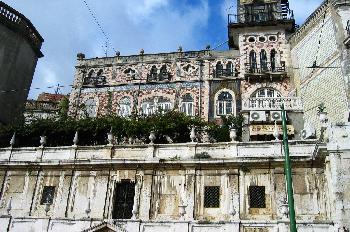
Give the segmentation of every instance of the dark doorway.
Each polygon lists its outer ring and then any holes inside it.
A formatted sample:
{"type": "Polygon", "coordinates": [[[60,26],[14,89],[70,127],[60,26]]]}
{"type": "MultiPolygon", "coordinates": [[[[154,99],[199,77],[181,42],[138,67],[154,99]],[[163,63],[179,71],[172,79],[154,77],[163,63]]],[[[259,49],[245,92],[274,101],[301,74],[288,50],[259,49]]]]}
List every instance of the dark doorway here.
{"type": "Polygon", "coordinates": [[[132,215],[132,211],[134,202],[135,188],[135,184],[127,180],[117,183],[116,184],[114,194],[114,204],[113,211],[112,215],[113,219],[131,219],[132,215]]]}

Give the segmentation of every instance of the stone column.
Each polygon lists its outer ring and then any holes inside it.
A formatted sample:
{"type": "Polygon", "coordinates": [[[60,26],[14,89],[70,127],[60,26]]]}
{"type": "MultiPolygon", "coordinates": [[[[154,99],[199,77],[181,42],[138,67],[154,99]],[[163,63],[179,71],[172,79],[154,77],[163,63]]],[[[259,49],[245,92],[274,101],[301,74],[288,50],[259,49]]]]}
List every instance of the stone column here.
{"type": "Polygon", "coordinates": [[[134,203],[132,212],[133,214],[132,219],[138,219],[139,215],[140,201],[141,189],[143,185],[144,173],[144,171],[142,170],[138,170],[140,171],[137,171],[135,179],[135,188],[134,203]]]}
{"type": "Polygon", "coordinates": [[[153,170],[144,170],[144,174],[143,178],[142,185],[140,192],[139,207],[139,219],[144,220],[149,220],[150,218],[150,211],[152,203],[152,196],[153,174],[153,170]]]}
{"type": "Polygon", "coordinates": [[[194,220],[195,204],[194,200],[195,188],[195,169],[187,169],[185,173],[185,186],[186,200],[185,204],[187,205],[186,209],[186,213],[185,218],[188,220],[194,220]]]}

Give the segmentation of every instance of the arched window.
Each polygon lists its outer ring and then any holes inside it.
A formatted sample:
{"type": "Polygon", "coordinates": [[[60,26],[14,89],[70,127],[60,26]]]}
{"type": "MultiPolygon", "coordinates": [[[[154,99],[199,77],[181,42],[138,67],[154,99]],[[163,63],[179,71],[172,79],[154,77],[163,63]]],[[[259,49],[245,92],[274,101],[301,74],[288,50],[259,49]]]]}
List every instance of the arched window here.
{"type": "Polygon", "coordinates": [[[228,61],[226,65],[226,69],[228,77],[229,76],[233,76],[234,72],[235,72],[233,64],[231,61],[228,61]]]}
{"type": "Polygon", "coordinates": [[[263,50],[265,49],[261,50],[260,55],[260,62],[261,70],[263,71],[267,71],[267,55],[265,50],[263,50]]]}
{"type": "Polygon", "coordinates": [[[255,73],[257,68],[257,65],[256,54],[254,50],[252,50],[249,55],[249,56],[250,72],[253,73],[255,73]]]}
{"type": "Polygon", "coordinates": [[[282,102],[282,96],[280,92],[272,88],[261,88],[254,92],[252,95],[251,103],[253,107],[263,108],[267,109],[268,108],[278,108],[282,102]]]}
{"type": "Polygon", "coordinates": [[[223,66],[220,61],[218,63],[217,61],[216,68],[216,76],[220,77],[221,76],[223,75],[223,66]]]}
{"type": "Polygon", "coordinates": [[[93,77],[94,73],[94,70],[90,70],[88,74],[88,77],[93,77]]]}
{"type": "Polygon", "coordinates": [[[95,100],[93,99],[89,99],[85,101],[85,106],[84,113],[86,117],[96,117],[97,115],[97,105],[95,100]]]}
{"type": "Polygon", "coordinates": [[[270,57],[271,67],[271,71],[274,72],[276,68],[276,51],[277,50],[273,49],[271,51],[270,57]]]}
{"type": "Polygon", "coordinates": [[[164,112],[169,111],[172,109],[172,105],[169,99],[162,97],[154,97],[154,98],[143,101],[141,105],[142,113],[147,116],[154,114],[155,112],[159,112],[163,113],[164,112]]]}
{"type": "Polygon", "coordinates": [[[272,88],[263,88],[259,89],[253,93],[252,97],[259,98],[277,98],[281,97],[281,93],[278,91],[272,88]]]}
{"type": "Polygon", "coordinates": [[[124,97],[120,100],[119,105],[119,116],[123,117],[127,117],[131,115],[131,101],[129,97],[124,97]]]}
{"type": "Polygon", "coordinates": [[[182,97],[181,112],[182,112],[189,116],[194,116],[194,100],[192,96],[190,96],[192,95],[188,93],[182,97]]]}
{"type": "Polygon", "coordinates": [[[169,74],[167,70],[166,65],[163,65],[160,70],[159,77],[159,81],[168,80],[169,80],[169,74]]]}
{"type": "Polygon", "coordinates": [[[233,114],[233,98],[232,94],[227,91],[222,91],[217,97],[217,101],[216,105],[217,115],[221,116],[233,114]]]}
{"type": "Polygon", "coordinates": [[[97,73],[97,75],[95,76],[99,77],[103,75],[103,70],[101,68],[97,73]]]}
{"type": "Polygon", "coordinates": [[[149,76],[148,80],[150,81],[154,81],[157,80],[157,74],[158,76],[157,71],[157,70],[156,66],[152,66],[149,76]]]}

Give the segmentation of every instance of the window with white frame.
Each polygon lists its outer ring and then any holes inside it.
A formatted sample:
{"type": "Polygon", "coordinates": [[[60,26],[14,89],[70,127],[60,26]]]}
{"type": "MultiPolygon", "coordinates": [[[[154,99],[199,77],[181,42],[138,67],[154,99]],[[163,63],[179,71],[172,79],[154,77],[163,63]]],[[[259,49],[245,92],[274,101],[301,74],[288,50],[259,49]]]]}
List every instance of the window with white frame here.
{"type": "Polygon", "coordinates": [[[222,116],[229,115],[233,114],[233,97],[231,93],[227,91],[223,91],[218,95],[216,103],[216,109],[217,113],[215,113],[219,116],[222,116]]]}
{"type": "Polygon", "coordinates": [[[97,115],[97,105],[95,100],[93,99],[89,99],[85,101],[85,107],[84,112],[85,116],[90,117],[96,117],[97,115]]]}
{"type": "Polygon", "coordinates": [[[275,108],[279,106],[281,104],[282,100],[281,98],[282,96],[280,92],[272,88],[261,88],[252,94],[252,98],[251,103],[253,107],[266,108],[275,108]]]}
{"type": "Polygon", "coordinates": [[[169,99],[162,97],[154,97],[153,99],[149,99],[141,104],[142,113],[147,116],[154,114],[155,112],[159,112],[163,113],[172,110],[172,105],[169,99]]]}
{"type": "Polygon", "coordinates": [[[259,98],[277,98],[281,97],[281,96],[280,92],[272,88],[261,88],[263,89],[258,89],[255,93],[254,92],[252,97],[259,98]]]}
{"type": "Polygon", "coordinates": [[[127,117],[131,115],[131,101],[129,97],[124,97],[120,100],[119,105],[119,116],[123,117],[127,117]]]}
{"type": "Polygon", "coordinates": [[[189,116],[194,116],[194,100],[192,96],[188,93],[189,94],[184,95],[182,99],[181,109],[181,113],[182,112],[189,116]]]}

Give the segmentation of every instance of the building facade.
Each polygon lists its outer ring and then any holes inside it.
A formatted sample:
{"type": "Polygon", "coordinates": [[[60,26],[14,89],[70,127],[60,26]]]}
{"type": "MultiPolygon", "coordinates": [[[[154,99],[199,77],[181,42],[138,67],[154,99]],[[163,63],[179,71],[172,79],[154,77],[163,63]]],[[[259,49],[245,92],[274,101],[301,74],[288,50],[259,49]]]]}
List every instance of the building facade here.
{"type": "Polygon", "coordinates": [[[223,51],[208,50],[183,52],[181,47],[175,53],[145,54],[142,49],[139,55],[129,56],[120,56],[118,51],[115,57],[86,59],[84,54],[78,54],[78,58],[73,90],[70,97],[70,114],[77,117],[87,116],[94,117],[113,112],[125,118],[133,114],[140,116],[153,114],[157,111],[178,110],[190,116],[197,116],[207,121],[216,121],[220,123],[222,117],[241,114],[245,117],[245,129],[243,133],[243,140],[272,140],[274,121],[280,124],[281,120],[280,106],[284,103],[287,110],[290,138],[298,138],[303,126],[302,113],[303,109],[301,99],[294,96],[292,92],[294,88],[290,72],[287,67],[291,65],[289,45],[287,40],[295,28],[292,12],[289,8],[288,1],[262,1],[258,3],[240,1],[237,15],[229,15],[228,29],[229,43],[229,50],[223,51]]]}
{"type": "Polygon", "coordinates": [[[0,1],[0,67],[1,71],[0,76],[0,108],[5,110],[1,110],[0,119],[0,124],[8,124],[21,117],[24,110],[26,98],[27,99],[38,58],[42,57],[43,55],[40,50],[43,42],[43,39],[35,28],[27,18],[17,11],[4,3],[5,2],[0,1]]]}
{"type": "Polygon", "coordinates": [[[349,116],[349,71],[350,67],[349,50],[350,1],[332,1],[324,1],[299,29],[289,40],[291,49],[293,73],[297,95],[302,97],[304,105],[305,117],[305,122],[313,127],[318,129],[316,133],[320,134],[320,123],[317,117],[317,106],[324,103],[330,121],[334,123],[347,121],[349,116]]]}

